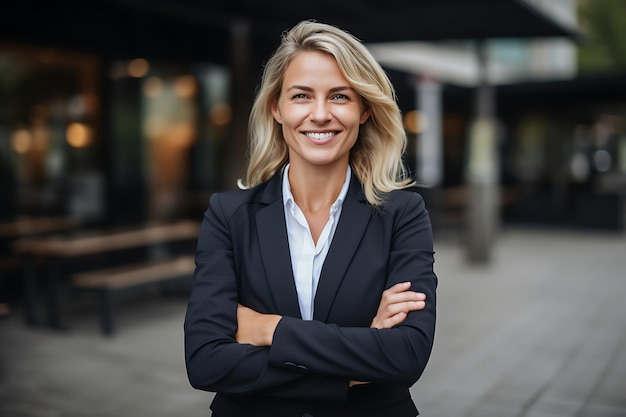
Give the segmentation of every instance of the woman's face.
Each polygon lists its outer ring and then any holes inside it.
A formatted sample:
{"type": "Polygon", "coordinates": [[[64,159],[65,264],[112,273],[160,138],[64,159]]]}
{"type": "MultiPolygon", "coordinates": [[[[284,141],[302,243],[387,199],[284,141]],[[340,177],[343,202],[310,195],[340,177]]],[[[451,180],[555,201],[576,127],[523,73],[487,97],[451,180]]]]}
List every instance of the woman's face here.
{"type": "Polygon", "coordinates": [[[284,75],[281,91],[277,101],[272,106],[272,112],[275,119],[282,127],[284,139],[289,149],[290,164],[295,167],[304,165],[320,167],[342,164],[348,165],[350,150],[356,142],[360,124],[365,123],[370,114],[359,94],[351,86],[341,72],[334,57],[324,53],[311,51],[299,54],[290,62],[284,75]]]}

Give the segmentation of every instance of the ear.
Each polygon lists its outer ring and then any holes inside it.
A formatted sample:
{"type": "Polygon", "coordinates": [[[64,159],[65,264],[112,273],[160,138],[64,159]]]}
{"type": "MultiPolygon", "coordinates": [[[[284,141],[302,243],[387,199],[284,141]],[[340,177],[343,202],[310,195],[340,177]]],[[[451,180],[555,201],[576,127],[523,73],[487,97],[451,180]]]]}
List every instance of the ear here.
{"type": "Polygon", "coordinates": [[[271,111],[273,116],[277,123],[282,125],[282,117],[276,100],[273,100],[271,104],[271,111]]]}
{"type": "Polygon", "coordinates": [[[370,106],[365,106],[360,118],[360,124],[362,125],[368,120],[371,115],[371,109],[368,107],[370,106]]]}

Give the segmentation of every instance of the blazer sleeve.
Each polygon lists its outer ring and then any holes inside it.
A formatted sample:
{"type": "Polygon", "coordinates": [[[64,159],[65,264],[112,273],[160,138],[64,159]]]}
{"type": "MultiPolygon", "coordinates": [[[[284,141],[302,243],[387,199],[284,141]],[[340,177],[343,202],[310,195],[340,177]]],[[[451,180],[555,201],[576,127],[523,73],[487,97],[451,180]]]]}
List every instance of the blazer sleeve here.
{"type": "Polygon", "coordinates": [[[426,293],[426,306],[424,310],[411,312],[402,324],[390,329],[375,329],[360,327],[342,327],[317,321],[306,321],[285,317],[280,322],[274,334],[269,358],[272,366],[288,368],[296,365],[310,373],[377,383],[411,386],[419,379],[428,361],[434,341],[437,279],[433,269],[434,257],[431,224],[421,196],[412,192],[404,210],[400,210],[393,223],[393,234],[391,244],[386,288],[400,282],[410,280],[412,290],[426,293]]]}
{"type": "Polygon", "coordinates": [[[220,193],[211,197],[210,205],[205,213],[198,240],[195,274],[184,323],[186,365],[189,381],[194,388],[231,395],[246,395],[260,393],[271,396],[306,399],[322,399],[329,400],[346,398],[349,382],[344,378],[308,374],[297,368],[274,367],[269,364],[269,348],[236,343],[238,293],[232,241],[228,219],[223,211],[220,193]]]}

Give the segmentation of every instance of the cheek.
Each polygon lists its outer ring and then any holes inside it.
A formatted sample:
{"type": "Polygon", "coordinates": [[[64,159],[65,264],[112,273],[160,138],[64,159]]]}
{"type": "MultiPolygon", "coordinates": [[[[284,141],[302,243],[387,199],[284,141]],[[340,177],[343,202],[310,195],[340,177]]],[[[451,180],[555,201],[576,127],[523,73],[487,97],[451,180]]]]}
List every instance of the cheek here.
{"type": "Polygon", "coordinates": [[[288,126],[295,127],[302,123],[305,120],[309,113],[304,106],[287,106],[282,108],[277,112],[278,118],[274,115],[276,120],[280,119],[279,123],[284,126],[288,126]]]}
{"type": "Polygon", "coordinates": [[[290,125],[288,121],[281,125],[281,129],[282,139],[284,143],[288,149],[292,149],[294,146],[298,146],[298,137],[297,139],[298,134],[296,133],[294,128],[290,125]]]}
{"type": "Polygon", "coordinates": [[[362,124],[364,119],[366,120],[367,118],[360,109],[352,108],[345,108],[347,109],[342,109],[335,115],[338,119],[343,121],[345,125],[352,127],[354,126],[358,126],[362,124]]]}

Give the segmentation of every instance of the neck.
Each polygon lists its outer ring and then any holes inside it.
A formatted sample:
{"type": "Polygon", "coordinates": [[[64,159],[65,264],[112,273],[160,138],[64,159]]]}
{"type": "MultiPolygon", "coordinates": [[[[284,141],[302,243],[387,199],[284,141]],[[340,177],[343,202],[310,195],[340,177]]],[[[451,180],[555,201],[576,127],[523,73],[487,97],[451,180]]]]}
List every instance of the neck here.
{"type": "Polygon", "coordinates": [[[322,169],[302,169],[301,167],[290,165],[289,172],[289,180],[292,194],[296,203],[303,211],[316,212],[320,210],[327,210],[335,201],[338,197],[345,180],[347,164],[334,167],[330,169],[326,167],[322,169]]]}

